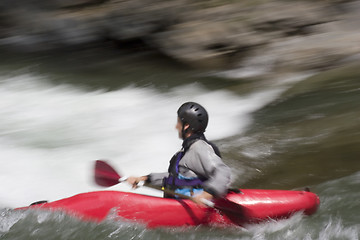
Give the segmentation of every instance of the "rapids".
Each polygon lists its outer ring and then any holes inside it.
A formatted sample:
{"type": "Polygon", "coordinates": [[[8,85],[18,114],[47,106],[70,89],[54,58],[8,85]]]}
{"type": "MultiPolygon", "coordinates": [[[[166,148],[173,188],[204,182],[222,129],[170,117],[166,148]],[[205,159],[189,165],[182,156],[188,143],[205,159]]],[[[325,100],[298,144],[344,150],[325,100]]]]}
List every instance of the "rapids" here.
{"type": "MultiPolygon", "coordinates": [[[[359,239],[360,219],[357,213],[360,209],[360,164],[358,160],[360,153],[360,75],[357,65],[310,77],[306,75],[291,79],[280,79],[276,83],[262,85],[246,80],[223,79],[217,75],[202,74],[167,61],[158,56],[119,56],[112,53],[82,51],[78,53],[65,53],[43,56],[18,56],[10,54],[0,61],[0,151],[1,155],[0,182],[0,239],[220,239],[359,239]],[[139,175],[154,171],[166,171],[169,159],[182,145],[175,130],[176,110],[183,101],[197,101],[206,107],[211,117],[206,135],[217,143],[222,151],[224,160],[233,170],[233,186],[244,188],[298,189],[308,187],[320,196],[321,203],[319,211],[311,217],[296,215],[286,220],[230,229],[202,227],[184,229],[147,229],[140,225],[113,220],[111,215],[101,224],[81,222],[61,213],[27,212],[13,212],[12,208],[28,205],[39,200],[55,200],[83,192],[102,189],[93,183],[93,165],[95,159],[107,159],[122,173],[139,175]]],[[[143,188],[135,191],[146,194],[160,195],[160,193],[143,188]]],[[[132,191],[126,184],[120,184],[112,189],[132,191]]]]}

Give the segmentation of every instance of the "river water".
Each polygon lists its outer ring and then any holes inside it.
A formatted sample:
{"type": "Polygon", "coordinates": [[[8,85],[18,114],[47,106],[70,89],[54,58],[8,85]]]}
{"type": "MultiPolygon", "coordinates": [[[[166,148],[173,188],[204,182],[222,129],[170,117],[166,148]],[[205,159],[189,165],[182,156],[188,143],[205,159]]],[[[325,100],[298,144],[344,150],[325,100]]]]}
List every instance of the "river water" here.
{"type": "MultiPolygon", "coordinates": [[[[360,96],[359,65],[355,64],[311,77],[307,74],[279,78],[266,81],[224,79],[220,77],[236,71],[212,74],[191,70],[156,55],[131,54],[94,49],[43,55],[32,55],[4,54],[0,62],[0,156],[0,239],[223,239],[359,239],[360,231],[360,96]],[[224,229],[200,226],[195,228],[175,229],[147,229],[140,225],[113,220],[111,216],[104,222],[99,224],[83,222],[60,213],[28,212],[11,211],[14,207],[26,206],[38,200],[56,200],[79,193],[104,189],[95,185],[93,179],[93,167],[95,159],[107,159],[120,173],[137,175],[166,170],[169,158],[182,146],[175,129],[177,107],[186,101],[197,101],[206,107],[211,117],[206,136],[216,142],[222,151],[224,160],[233,170],[233,186],[241,188],[298,189],[308,187],[320,197],[322,203],[317,213],[309,217],[298,214],[287,220],[224,229]]],[[[161,194],[141,187],[136,192],[155,195],[161,194]]],[[[109,189],[132,191],[125,183],[109,189]]]]}

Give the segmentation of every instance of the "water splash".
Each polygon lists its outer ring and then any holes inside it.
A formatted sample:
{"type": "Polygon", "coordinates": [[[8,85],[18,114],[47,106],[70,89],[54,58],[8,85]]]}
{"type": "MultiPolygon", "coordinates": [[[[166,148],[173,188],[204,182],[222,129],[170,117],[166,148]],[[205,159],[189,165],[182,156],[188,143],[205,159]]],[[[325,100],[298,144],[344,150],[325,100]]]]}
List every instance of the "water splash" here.
{"type": "MultiPolygon", "coordinates": [[[[166,171],[169,159],[181,146],[175,128],[177,108],[185,101],[196,101],[205,106],[210,116],[209,126],[206,133],[208,138],[212,140],[224,138],[242,132],[251,122],[251,113],[273,100],[279,93],[279,89],[250,93],[244,96],[238,96],[226,90],[211,91],[196,83],[173,88],[166,92],[161,92],[151,87],[143,88],[131,86],[112,91],[88,91],[68,84],[56,85],[52,84],[46,75],[23,74],[14,76],[2,76],[0,82],[0,94],[5,101],[0,102],[0,142],[1,161],[0,181],[9,183],[0,187],[0,193],[6,193],[0,201],[1,206],[23,206],[39,200],[55,200],[86,191],[99,190],[93,183],[92,175],[94,159],[109,159],[120,172],[127,175],[139,175],[153,172],[166,171]]],[[[114,188],[128,191],[130,187],[123,185],[114,188]]],[[[160,195],[151,191],[146,191],[150,193],[160,195]]]]}

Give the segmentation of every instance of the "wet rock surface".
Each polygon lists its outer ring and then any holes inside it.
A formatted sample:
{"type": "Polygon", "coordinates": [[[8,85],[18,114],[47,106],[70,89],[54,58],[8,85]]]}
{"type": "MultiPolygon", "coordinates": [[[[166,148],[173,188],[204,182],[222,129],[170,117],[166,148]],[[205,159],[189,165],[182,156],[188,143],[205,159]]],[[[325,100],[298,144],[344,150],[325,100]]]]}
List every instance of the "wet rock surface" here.
{"type": "Polygon", "coordinates": [[[33,0],[19,0],[13,1],[7,0],[0,3],[0,47],[11,48],[24,52],[61,49],[71,47],[84,47],[88,44],[100,44],[114,42],[114,46],[127,48],[129,42],[136,42],[176,60],[195,67],[230,69],[236,68],[241,69],[257,68],[253,75],[258,75],[284,71],[285,72],[310,71],[329,68],[341,65],[357,56],[360,52],[360,31],[358,31],[360,22],[360,1],[282,1],[278,0],[266,1],[196,1],[178,0],[174,1],[156,0],[85,0],[67,1],[51,0],[47,1],[33,0]]]}

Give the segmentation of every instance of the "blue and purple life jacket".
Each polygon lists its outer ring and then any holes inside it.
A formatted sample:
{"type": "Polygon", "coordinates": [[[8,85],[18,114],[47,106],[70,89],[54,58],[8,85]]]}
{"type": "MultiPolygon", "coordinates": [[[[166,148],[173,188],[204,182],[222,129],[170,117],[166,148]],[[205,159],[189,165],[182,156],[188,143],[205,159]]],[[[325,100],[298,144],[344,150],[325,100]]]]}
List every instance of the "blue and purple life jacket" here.
{"type": "Polygon", "coordinates": [[[203,182],[207,180],[205,177],[198,176],[197,178],[187,178],[183,176],[179,173],[179,164],[182,158],[185,154],[192,144],[198,140],[203,140],[213,147],[214,150],[217,155],[220,156],[220,152],[216,146],[210,142],[208,142],[203,134],[195,134],[184,140],[183,145],[183,150],[174,155],[170,161],[168,172],[169,172],[169,176],[164,178],[163,182],[163,186],[175,190],[176,192],[181,193],[185,195],[189,195],[196,194],[196,191],[202,190],[203,182]]]}

